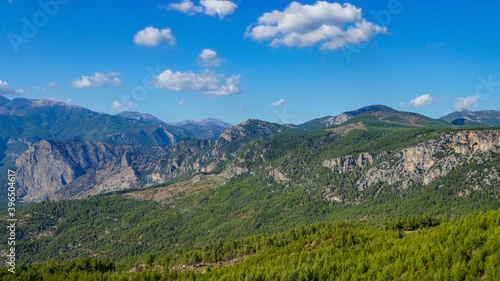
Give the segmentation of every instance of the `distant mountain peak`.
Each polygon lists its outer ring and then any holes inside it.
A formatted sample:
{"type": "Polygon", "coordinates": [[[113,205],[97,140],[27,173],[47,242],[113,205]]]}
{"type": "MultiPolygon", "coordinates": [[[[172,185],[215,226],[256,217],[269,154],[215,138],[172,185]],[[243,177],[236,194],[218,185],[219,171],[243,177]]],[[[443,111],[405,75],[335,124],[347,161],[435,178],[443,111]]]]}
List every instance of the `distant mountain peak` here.
{"type": "Polygon", "coordinates": [[[30,110],[36,108],[43,108],[54,107],[58,106],[58,107],[70,109],[77,108],[83,108],[76,105],[68,104],[63,102],[45,99],[35,99],[19,98],[15,98],[11,100],[5,98],[0,100],[0,113],[4,114],[15,115],[25,115],[30,110]]]}
{"type": "Polygon", "coordinates": [[[497,127],[500,126],[500,111],[492,110],[472,111],[465,108],[461,108],[461,109],[440,118],[441,119],[456,125],[460,125],[461,126],[466,125],[470,126],[475,125],[475,126],[483,124],[497,127]]]}
{"type": "Polygon", "coordinates": [[[177,122],[170,122],[166,123],[175,126],[183,126],[191,124],[191,125],[204,126],[216,126],[224,128],[228,128],[232,126],[232,124],[225,122],[215,118],[207,118],[199,121],[197,121],[190,119],[185,120],[177,122]]]}
{"type": "Polygon", "coordinates": [[[10,99],[9,99],[2,95],[0,95],[0,106],[4,105],[6,103],[10,102],[10,99]]]}
{"type": "Polygon", "coordinates": [[[358,115],[359,115],[366,112],[379,111],[398,111],[390,107],[383,105],[368,105],[370,106],[365,106],[360,108],[353,111],[344,112],[347,114],[358,115]]]}
{"type": "Polygon", "coordinates": [[[368,105],[370,106],[365,106],[355,110],[341,113],[336,116],[327,116],[311,120],[297,126],[306,130],[311,130],[318,129],[340,124],[345,122],[357,116],[367,112],[386,112],[384,113],[399,112],[394,109],[384,105],[368,105]]]}
{"type": "Polygon", "coordinates": [[[165,122],[158,118],[148,113],[142,113],[134,111],[124,111],[117,114],[115,115],[119,116],[140,121],[151,123],[162,125],[166,124],[165,122]]]}

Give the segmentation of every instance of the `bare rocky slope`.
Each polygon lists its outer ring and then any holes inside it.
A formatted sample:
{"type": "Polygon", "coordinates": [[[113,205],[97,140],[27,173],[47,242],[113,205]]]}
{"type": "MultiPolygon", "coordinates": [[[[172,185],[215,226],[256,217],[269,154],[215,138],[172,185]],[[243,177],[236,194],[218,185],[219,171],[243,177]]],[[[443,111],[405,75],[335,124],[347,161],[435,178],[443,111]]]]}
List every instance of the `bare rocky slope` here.
{"type": "MultiPolygon", "coordinates": [[[[240,124],[232,127],[224,132],[216,141],[206,140],[185,139],[170,148],[139,146],[114,146],[108,144],[66,140],[59,141],[55,140],[38,142],[32,145],[17,159],[16,163],[18,174],[19,198],[26,202],[37,202],[47,200],[76,199],[107,192],[131,188],[137,188],[157,184],[198,173],[207,173],[224,164],[230,158],[230,154],[238,149],[244,144],[254,139],[274,134],[291,127],[255,120],[248,120],[240,124]]],[[[227,172],[241,174],[241,168],[234,171],[227,172]]]]}
{"type": "Polygon", "coordinates": [[[130,188],[139,186],[140,177],[144,171],[154,168],[160,161],[161,157],[166,154],[166,150],[160,147],[114,146],[101,143],[93,143],[81,141],[41,141],[33,145],[16,160],[18,179],[18,196],[25,202],[37,202],[47,200],[74,199],[111,191],[130,188]]]}
{"type": "MultiPolygon", "coordinates": [[[[378,154],[372,154],[365,152],[355,155],[349,155],[323,161],[322,165],[336,174],[349,173],[358,168],[362,170],[355,184],[358,190],[362,191],[373,187],[392,186],[392,188],[405,190],[414,185],[418,184],[427,185],[439,178],[445,176],[453,170],[467,163],[474,162],[480,164],[490,161],[500,153],[500,130],[475,130],[441,134],[439,138],[395,151],[388,151],[378,154]],[[383,161],[374,162],[383,157],[383,161]]],[[[483,185],[475,185],[470,188],[479,189],[483,187],[494,187],[498,191],[500,180],[498,176],[498,169],[492,168],[488,173],[488,177],[482,181],[483,185]]],[[[337,198],[341,194],[333,194],[337,198]]]]}

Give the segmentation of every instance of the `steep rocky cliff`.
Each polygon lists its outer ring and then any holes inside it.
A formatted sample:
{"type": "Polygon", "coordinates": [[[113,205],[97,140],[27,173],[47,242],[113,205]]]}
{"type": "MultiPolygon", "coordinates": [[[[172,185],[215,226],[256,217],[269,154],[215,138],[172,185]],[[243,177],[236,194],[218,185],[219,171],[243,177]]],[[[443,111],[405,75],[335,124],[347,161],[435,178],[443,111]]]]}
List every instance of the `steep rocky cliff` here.
{"type": "Polygon", "coordinates": [[[100,143],[93,143],[81,141],[41,141],[32,145],[17,159],[16,164],[18,168],[18,197],[22,200],[28,202],[37,202],[45,200],[52,200],[81,198],[100,193],[139,186],[139,178],[144,171],[154,168],[160,162],[160,157],[166,154],[165,148],[153,147],[116,146],[100,143]]]}
{"type": "MultiPolygon", "coordinates": [[[[30,146],[16,161],[19,180],[19,197],[25,202],[37,202],[45,200],[54,200],[80,198],[101,193],[123,189],[141,187],[157,184],[198,173],[212,171],[227,161],[233,152],[252,140],[274,134],[292,127],[284,126],[257,120],[249,120],[228,129],[216,141],[208,140],[184,139],[170,148],[165,148],[146,146],[116,146],[100,143],[95,143],[80,141],[41,141],[30,146]]],[[[242,169],[229,165],[225,174],[232,175],[241,174],[242,169]]],[[[161,138],[161,133],[152,135],[161,138]]],[[[128,138],[124,134],[116,137],[128,138]]]]}
{"type": "Polygon", "coordinates": [[[323,166],[332,169],[332,173],[344,173],[352,171],[357,167],[364,169],[356,182],[357,190],[362,191],[375,186],[380,183],[404,190],[415,184],[427,185],[437,179],[446,175],[454,169],[471,161],[482,163],[491,159],[493,155],[500,152],[500,130],[481,130],[479,131],[462,131],[454,133],[442,134],[438,138],[393,152],[386,152],[387,156],[376,164],[372,165],[374,158],[381,158],[380,155],[372,155],[366,152],[356,155],[344,156],[323,161],[323,166]]]}

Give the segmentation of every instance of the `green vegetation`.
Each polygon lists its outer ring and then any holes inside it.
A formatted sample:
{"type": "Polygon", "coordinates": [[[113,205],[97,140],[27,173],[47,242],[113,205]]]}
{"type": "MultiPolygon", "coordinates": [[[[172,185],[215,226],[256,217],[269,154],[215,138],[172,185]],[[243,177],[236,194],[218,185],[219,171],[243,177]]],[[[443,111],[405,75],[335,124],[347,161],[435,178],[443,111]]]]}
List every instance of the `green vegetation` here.
{"type": "Polygon", "coordinates": [[[300,187],[287,187],[282,184],[267,185],[263,179],[241,176],[220,187],[186,195],[181,194],[172,202],[166,205],[151,201],[142,201],[124,198],[122,194],[103,195],[82,200],[47,202],[27,206],[19,215],[23,218],[18,243],[20,262],[29,263],[51,260],[72,259],[89,255],[116,261],[127,259],[130,266],[138,263],[138,256],[152,252],[195,248],[219,241],[228,241],[258,234],[270,234],[285,231],[291,228],[304,226],[314,222],[333,220],[366,221],[370,224],[381,223],[385,220],[425,215],[455,218],[480,210],[485,211],[500,208],[500,202],[484,190],[472,190],[467,197],[454,196],[460,190],[469,184],[461,178],[463,171],[457,171],[425,187],[415,187],[413,192],[401,195],[393,192],[385,192],[373,199],[362,204],[347,205],[325,201],[320,193],[300,187]],[[447,187],[446,183],[456,183],[458,188],[447,187]]]}
{"type": "Polygon", "coordinates": [[[257,235],[241,240],[235,240],[225,243],[221,242],[185,252],[170,252],[149,254],[144,257],[144,272],[129,273],[123,264],[85,258],[74,261],[52,262],[18,267],[16,275],[10,274],[5,267],[0,272],[1,280],[267,280],[498,280],[500,276],[500,210],[483,213],[475,213],[459,220],[455,220],[437,225],[435,219],[415,217],[404,222],[411,226],[419,225],[419,229],[412,232],[403,232],[397,227],[386,227],[390,225],[398,225],[398,221],[383,225],[369,226],[358,223],[334,222],[322,222],[272,235],[257,235]]]}
{"type": "MultiPolygon", "coordinates": [[[[287,132],[255,140],[237,150],[235,156],[248,161],[227,163],[252,170],[254,174],[244,173],[221,186],[193,193],[178,193],[168,204],[126,198],[128,193],[140,193],[148,190],[130,190],[73,201],[46,202],[27,206],[19,215],[23,218],[18,242],[20,262],[33,263],[51,260],[75,259],[89,255],[95,257],[117,261],[127,260],[127,264],[134,265],[147,253],[197,248],[220,241],[224,242],[260,234],[272,234],[318,222],[333,220],[365,221],[370,225],[400,218],[405,226],[404,218],[426,215],[434,217],[456,218],[477,211],[486,211],[500,208],[497,183],[478,189],[473,187],[481,184],[480,180],[487,177],[492,169],[500,165],[500,156],[492,154],[491,159],[480,164],[472,161],[461,166],[426,186],[417,184],[406,190],[394,190],[392,186],[379,185],[360,192],[354,184],[363,169],[357,167],[348,173],[334,173],[320,164],[325,159],[364,152],[375,154],[390,151],[387,155],[374,161],[384,161],[399,149],[439,137],[440,131],[427,128],[417,128],[382,122],[370,115],[361,114],[358,118],[365,124],[366,129],[353,129],[342,135],[332,130],[342,126],[308,132],[287,132]],[[347,204],[327,201],[325,192],[335,190],[347,204]],[[288,181],[276,181],[268,173],[277,168],[287,175],[288,181]]],[[[209,141],[188,140],[182,142],[188,148],[191,143],[200,146],[200,156],[213,144],[209,141]]],[[[182,150],[178,150],[172,155],[183,158],[182,150]]]]}

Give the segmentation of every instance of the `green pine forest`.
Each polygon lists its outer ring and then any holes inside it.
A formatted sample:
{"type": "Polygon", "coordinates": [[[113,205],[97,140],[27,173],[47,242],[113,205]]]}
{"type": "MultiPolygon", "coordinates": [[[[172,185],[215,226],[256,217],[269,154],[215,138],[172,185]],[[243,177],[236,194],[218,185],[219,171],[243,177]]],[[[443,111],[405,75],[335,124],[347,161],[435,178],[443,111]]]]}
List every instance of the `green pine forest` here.
{"type": "Polygon", "coordinates": [[[333,221],[317,223],[272,235],[256,235],[243,239],[210,244],[198,249],[150,253],[143,258],[144,272],[128,272],[123,268],[123,264],[100,259],[81,258],[70,261],[56,261],[20,266],[16,277],[3,268],[0,272],[1,280],[500,280],[500,210],[485,212],[475,212],[459,219],[449,221],[445,218],[435,218],[431,216],[419,216],[382,222],[374,225],[359,223],[333,221]],[[182,265],[187,265],[187,269],[175,270],[182,265]],[[202,263],[202,267],[191,266],[202,263]]]}

